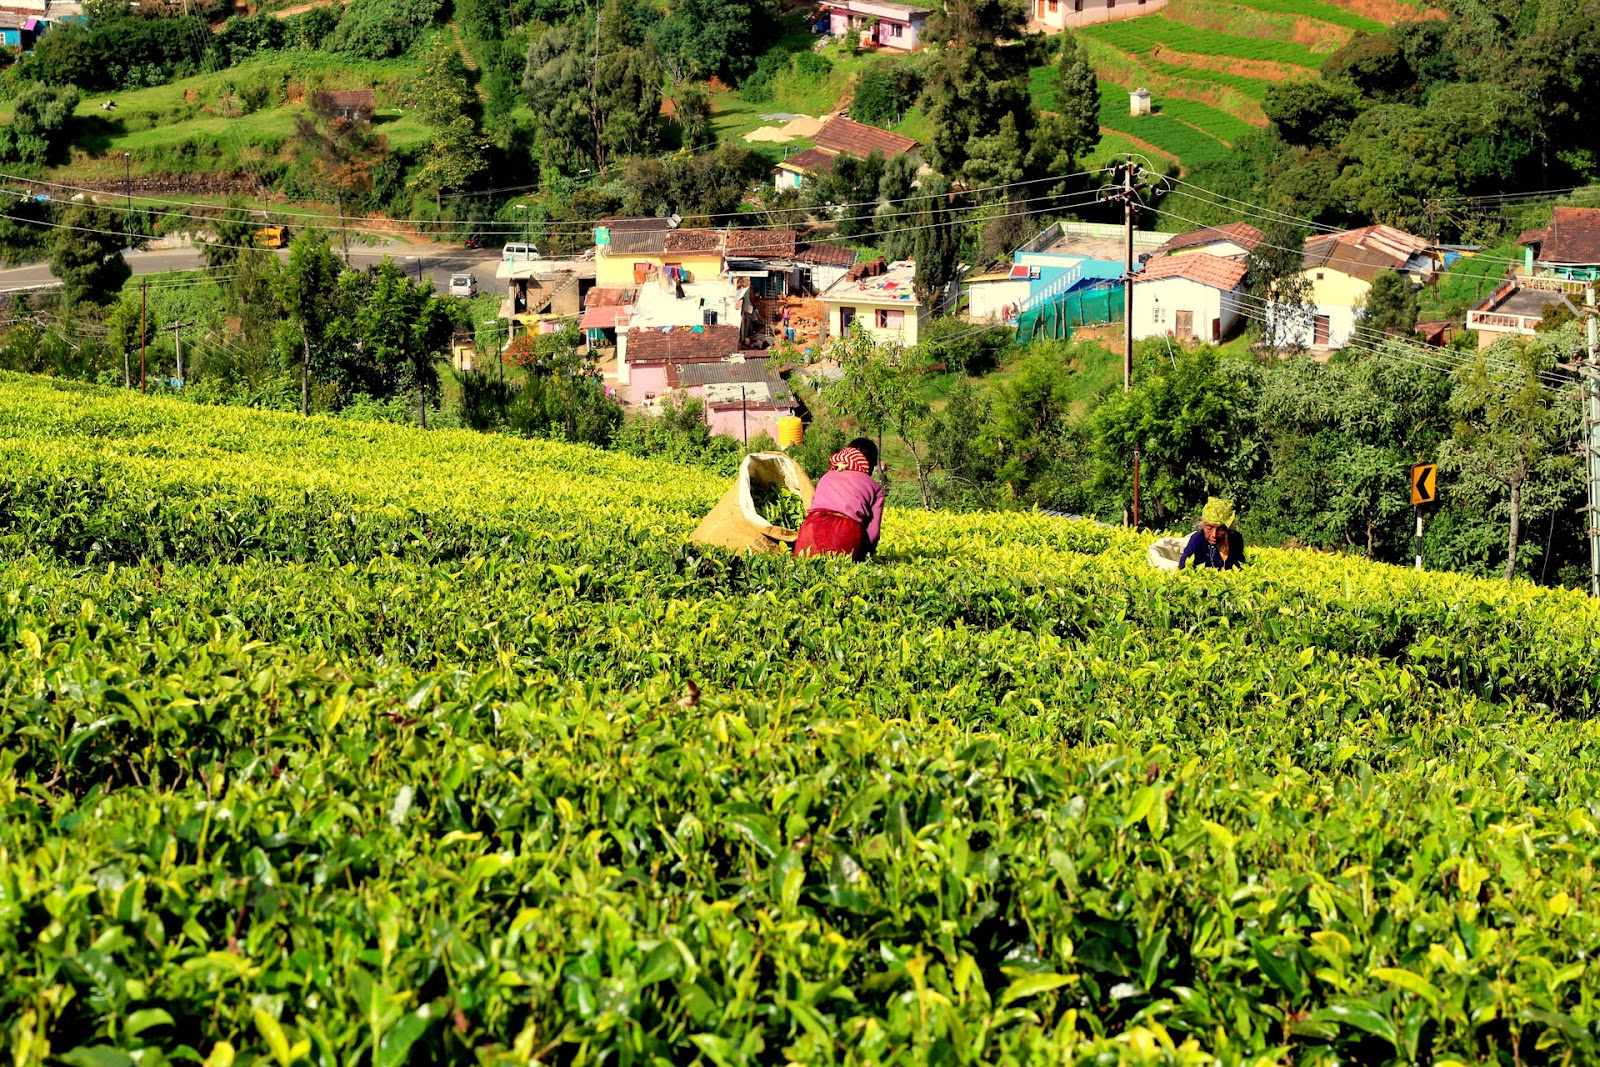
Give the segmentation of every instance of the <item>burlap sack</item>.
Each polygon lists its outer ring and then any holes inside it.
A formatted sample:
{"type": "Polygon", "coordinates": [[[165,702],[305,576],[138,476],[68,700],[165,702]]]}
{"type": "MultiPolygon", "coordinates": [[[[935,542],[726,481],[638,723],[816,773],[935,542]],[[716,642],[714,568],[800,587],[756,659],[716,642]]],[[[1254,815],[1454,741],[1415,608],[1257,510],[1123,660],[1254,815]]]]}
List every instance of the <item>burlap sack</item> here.
{"type": "Polygon", "coordinates": [[[789,488],[797,493],[808,508],[814,493],[814,486],[804,471],[788,456],[782,453],[766,452],[746,455],[734,483],[691,535],[692,542],[738,550],[765,552],[789,552],[799,532],[770,524],[756,511],[751,490],[752,484],[771,484],[789,488]]]}
{"type": "Polygon", "coordinates": [[[1165,537],[1157,540],[1150,545],[1147,551],[1147,559],[1152,566],[1165,570],[1177,570],[1185,543],[1184,539],[1173,537],[1165,537]]]}

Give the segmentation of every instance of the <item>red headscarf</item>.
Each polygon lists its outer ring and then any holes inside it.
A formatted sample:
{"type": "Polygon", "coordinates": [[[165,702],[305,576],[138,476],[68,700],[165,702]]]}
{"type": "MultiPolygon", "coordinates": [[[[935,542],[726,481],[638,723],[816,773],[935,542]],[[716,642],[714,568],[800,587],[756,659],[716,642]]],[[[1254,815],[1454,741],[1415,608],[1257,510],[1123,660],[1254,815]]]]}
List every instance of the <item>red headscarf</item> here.
{"type": "Polygon", "coordinates": [[[852,447],[847,447],[835,453],[830,458],[830,469],[836,471],[850,470],[864,474],[871,474],[870,465],[864,453],[859,449],[852,447]]]}

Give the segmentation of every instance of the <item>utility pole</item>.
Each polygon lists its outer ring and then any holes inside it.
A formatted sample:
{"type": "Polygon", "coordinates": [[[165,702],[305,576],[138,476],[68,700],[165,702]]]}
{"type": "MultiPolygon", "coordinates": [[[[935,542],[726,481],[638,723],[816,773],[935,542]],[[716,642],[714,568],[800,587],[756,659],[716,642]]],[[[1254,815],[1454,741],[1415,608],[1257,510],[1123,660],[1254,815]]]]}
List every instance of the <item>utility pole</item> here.
{"type": "Polygon", "coordinates": [[[147,281],[141,281],[141,329],[140,334],[141,356],[141,393],[145,395],[147,391],[146,376],[146,319],[147,297],[147,281]]]}
{"type": "Polygon", "coordinates": [[[131,215],[131,155],[129,151],[124,151],[125,167],[125,195],[127,212],[131,215]]]}
{"type": "Polygon", "coordinates": [[[181,330],[192,324],[182,322],[178,322],[163,328],[173,331],[175,335],[176,357],[176,378],[181,383],[185,381],[182,358],[181,337],[181,330]]]}
{"type": "MultiPolygon", "coordinates": [[[[1119,194],[1123,200],[1125,209],[1124,344],[1123,362],[1125,394],[1131,391],[1134,343],[1134,313],[1133,290],[1135,265],[1134,254],[1134,229],[1136,197],[1135,178],[1138,169],[1130,156],[1123,167],[1123,182],[1119,194]]],[[[1133,496],[1131,520],[1134,530],[1140,527],[1140,483],[1141,451],[1136,442],[1133,457],[1133,496]]]]}
{"type": "Polygon", "coordinates": [[[1584,527],[1588,534],[1591,551],[1591,595],[1600,598],[1600,308],[1597,304],[1597,288],[1592,280],[1586,289],[1587,347],[1588,351],[1586,392],[1587,396],[1586,426],[1587,432],[1586,458],[1588,477],[1588,497],[1584,527]]]}

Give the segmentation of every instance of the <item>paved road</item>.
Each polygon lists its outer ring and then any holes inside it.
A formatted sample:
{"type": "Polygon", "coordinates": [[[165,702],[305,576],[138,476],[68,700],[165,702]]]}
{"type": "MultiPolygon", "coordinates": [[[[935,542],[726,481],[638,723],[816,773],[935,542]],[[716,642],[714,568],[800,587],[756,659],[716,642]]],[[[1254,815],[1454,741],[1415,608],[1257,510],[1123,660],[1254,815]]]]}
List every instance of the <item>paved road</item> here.
{"type": "MultiPolygon", "coordinates": [[[[500,258],[497,252],[468,251],[443,245],[417,245],[397,243],[380,247],[351,247],[350,258],[352,266],[363,268],[389,257],[410,274],[430,277],[438,293],[446,293],[450,274],[461,271],[472,272],[476,277],[480,291],[498,291],[501,287],[494,277],[500,258]]],[[[125,256],[135,276],[198,269],[203,263],[200,251],[195,249],[129,251],[125,256]]],[[[0,270],[0,293],[52,287],[58,284],[45,263],[0,270]]],[[[288,250],[278,250],[277,255],[286,259],[288,250]]]]}

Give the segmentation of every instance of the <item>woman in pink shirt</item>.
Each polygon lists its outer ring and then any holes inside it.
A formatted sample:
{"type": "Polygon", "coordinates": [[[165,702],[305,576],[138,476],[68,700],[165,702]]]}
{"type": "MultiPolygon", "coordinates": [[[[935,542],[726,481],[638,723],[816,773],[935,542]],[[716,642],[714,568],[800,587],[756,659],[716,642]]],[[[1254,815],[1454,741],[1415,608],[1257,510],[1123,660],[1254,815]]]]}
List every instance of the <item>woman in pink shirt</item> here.
{"type": "Polygon", "coordinates": [[[880,535],[886,489],[870,475],[878,460],[877,447],[869,440],[859,437],[830,458],[830,470],[818,481],[813,499],[800,528],[794,550],[796,556],[824,554],[847,555],[859,562],[875,551],[880,535]]]}

